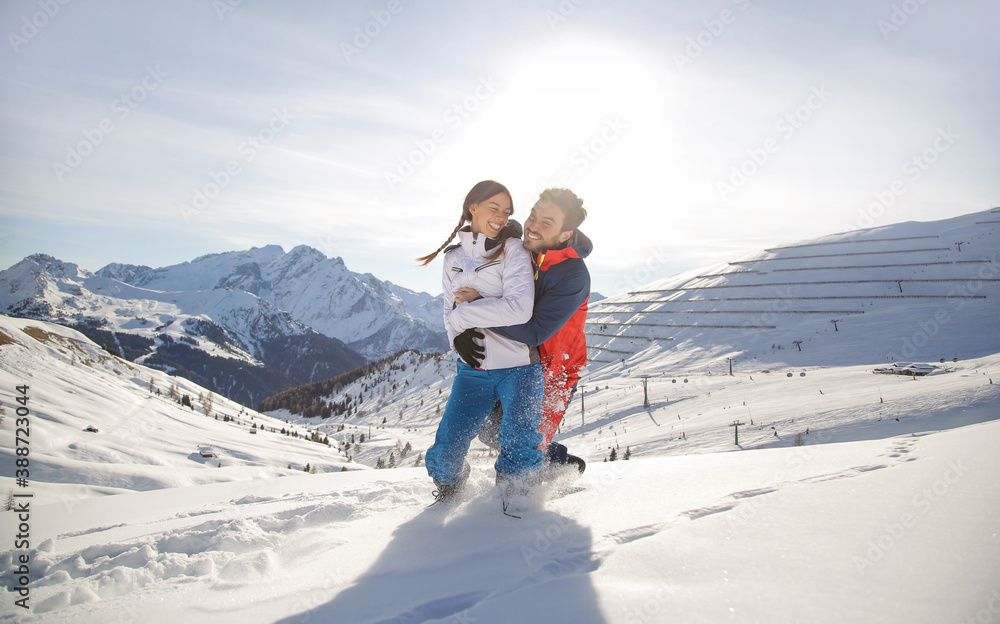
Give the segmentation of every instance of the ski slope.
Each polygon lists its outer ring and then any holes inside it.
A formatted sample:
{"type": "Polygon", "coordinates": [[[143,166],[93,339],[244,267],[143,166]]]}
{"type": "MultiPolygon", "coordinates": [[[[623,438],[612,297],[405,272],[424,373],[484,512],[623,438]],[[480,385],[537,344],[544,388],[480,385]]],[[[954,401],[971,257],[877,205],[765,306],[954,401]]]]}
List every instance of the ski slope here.
{"type": "Polygon", "coordinates": [[[777,246],[737,260],[690,271],[639,286],[591,305],[587,320],[588,358],[592,367],[628,360],[631,365],[654,361],[658,367],[670,370],[727,370],[730,358],[739,366],[754,368],[758,363],[821,366],[877,363],[904,360],[932,361],[974,357],[995,352],[1000,329],[997,299],[1000,294],[1000,223],[995,212],[988,211],[932,222],[909,222],[862,230],[777,246]]]}

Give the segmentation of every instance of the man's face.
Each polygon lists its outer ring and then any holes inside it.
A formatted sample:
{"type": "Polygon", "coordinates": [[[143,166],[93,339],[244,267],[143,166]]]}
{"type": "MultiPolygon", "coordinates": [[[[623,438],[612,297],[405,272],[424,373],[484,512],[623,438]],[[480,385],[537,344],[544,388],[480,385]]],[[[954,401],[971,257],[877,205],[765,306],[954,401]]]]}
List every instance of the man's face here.
{"type": "Polygon", "coordinates": [[[553,203],[543,199],[539,199],[534,206],[524,224],[524,248],[531,252],[539,253],[557,247],[572,236],[572,230],[563,232],[563,227],[565,216],[560,208],[553,203]]]}

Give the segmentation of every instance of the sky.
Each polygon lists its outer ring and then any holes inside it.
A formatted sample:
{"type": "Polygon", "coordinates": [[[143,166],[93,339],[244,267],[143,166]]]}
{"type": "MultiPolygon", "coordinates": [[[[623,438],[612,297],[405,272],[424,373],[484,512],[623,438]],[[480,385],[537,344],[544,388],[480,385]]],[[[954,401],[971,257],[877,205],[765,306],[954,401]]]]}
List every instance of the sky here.
{"type": "Polygon", "coordinates": [[[684,270],[735,259],[767,247],[854,229],[950,217],[1000,206],[1000,157],[998,4],[972,0],[848,0],[836,3],[781,0],[644,1],[560,0],[477,3],[386,0],[351,2],[228,0],[119,1],[9,0],[0,9],[0,267],[7,268],[32,253],[46,253],[94,272],[112,261],[161,267],[209,254],[277,244],[287,250],[303,244],[344,259],[349,269],[434,295],[441,291],[438,264],[418,268],[413,259],[438,248],[457,221],[465,194],[479,179],[497,179],[513,191],[515,218],[523,219],[542,189],[567,186],[583,198],[590,215],[581,228],[595,243],[589,262],[594,291],[610,296],[684,270]]]}

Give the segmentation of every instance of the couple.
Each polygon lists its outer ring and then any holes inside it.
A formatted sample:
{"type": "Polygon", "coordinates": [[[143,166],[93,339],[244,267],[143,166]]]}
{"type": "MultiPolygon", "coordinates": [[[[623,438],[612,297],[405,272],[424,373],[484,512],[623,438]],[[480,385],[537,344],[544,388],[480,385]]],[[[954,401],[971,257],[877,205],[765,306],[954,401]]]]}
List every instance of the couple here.
{"type": "Polygon", "coordinates": [[[512,196],[505,186],[490,180],[477,183],[466,196],[460,221],[444,244],[433,253],[418,259],[426,265],[443,251],[444,320],[450,343],[460,356],[452,390],[433,445],[426,452],[425,465],[437,488],[435,495],[439,502],[456,496],[470,474],[465,457],[470,444],[491,418],[496,419],[502,406],[502,418],[495,424],[499,453],[495,466],[502,494],[526,493],[538,479],[546,460],[566,462],[566,447],[551,442],[586,361],[585,320],[591,279],[583,260],[591,252],[592,243],[578,228],[587,215],[581,199],[567,189],[553,188],[542,191],[523,226],[523,243],[519,224],[507,220],[513,212],[512,196]],[[457,233],[460,243],[447,247],[457,233]]]}

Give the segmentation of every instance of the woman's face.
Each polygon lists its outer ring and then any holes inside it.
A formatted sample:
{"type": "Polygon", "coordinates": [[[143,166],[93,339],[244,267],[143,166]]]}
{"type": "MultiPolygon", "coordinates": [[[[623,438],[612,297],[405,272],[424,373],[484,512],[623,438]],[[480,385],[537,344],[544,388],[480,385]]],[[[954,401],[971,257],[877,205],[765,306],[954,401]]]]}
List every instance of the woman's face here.
{"type": "Polygon", "coordinates": [[[492,238],[498,237],[500,231],[506,224],[509,216],[512,212],[512,206],[509,197],[504,193],[499,193],[484,201],[470,206],[469,210],[472,215],[471,228],[472,232],[484,234],[492,238]]]}

